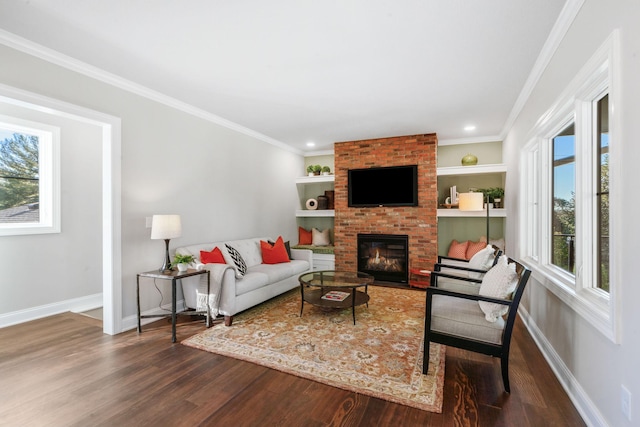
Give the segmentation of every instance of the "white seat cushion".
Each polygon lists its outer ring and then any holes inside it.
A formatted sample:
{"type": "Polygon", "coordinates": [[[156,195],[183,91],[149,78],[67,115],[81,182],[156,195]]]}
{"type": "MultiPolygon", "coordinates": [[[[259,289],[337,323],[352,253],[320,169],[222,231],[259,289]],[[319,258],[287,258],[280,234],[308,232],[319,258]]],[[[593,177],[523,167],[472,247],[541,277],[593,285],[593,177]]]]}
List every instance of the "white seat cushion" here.
{"type": "Polygon", "coordinates": [[[240,279],[236,279],[236,290],[235,288],[236,295],[241,295],[259,288],[263,287],[269,283],[269,278],[267,274],[261,272],[255,271],[251,269],[240,279]]]}
{"type": "Polygon", "coordinates": [[[497,344],[501,344],[502,340],[502,333],[504,326],[504,320],[501,318],[494,322],[488,322],[476,301],[468,300],[440,295],[434,295],[432,300],[431,321],[431,330],[439,332],[497,344]]]}

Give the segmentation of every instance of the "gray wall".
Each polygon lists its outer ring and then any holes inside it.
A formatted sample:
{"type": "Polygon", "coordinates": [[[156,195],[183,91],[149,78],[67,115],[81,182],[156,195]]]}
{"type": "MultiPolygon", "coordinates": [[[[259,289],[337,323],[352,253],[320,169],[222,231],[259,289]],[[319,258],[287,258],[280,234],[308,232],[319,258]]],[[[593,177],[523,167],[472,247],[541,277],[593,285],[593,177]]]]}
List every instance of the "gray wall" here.
{"type": "MultiPolygon", "coordinates": [[[[182,216],[183,236],[171,241],[171,247],[202,242],[258,236],[284,236],[285,240],[298,241],[294,212],[298,202],[295,178],[304,175],[304,159],[301,155],[140,96],[6,47],[0,45],[0,83],[122,118],[122,166],[122,281],[123,317],[131,325],[136,312],[135,295],[135,274],[160,267],[163,258],[164,241],[150,241],[150,229],[145,228],[145,218],[157,214],[178,214],[182,216]]],[[[3,276],[0,286],[0,315],[93,294],[101,291],[101,249],[100,136],[78,137],[78,146],[69,138],[66,126],[62,132],[63,171],[62,204],[63,227],[60,235],[0,237],[0,266],[3,276]]],[[[148,286],[143,298],[143,311],[157,307],[160,299],[153,286],[148,286]]],[[[167,303],[168,283],[159,283],[167,303]]]]}
{"type": "MultiPolygon", "coordinates": [[[[620,223],[623,234],[614,242],[618,255],[621,282],[616,283],[622,294],[622,303],[619,309],[622,316],[622,335],[620,344],[615,344],[599,332],[584,319],[534,279],[528,287],[522,306],[530,314],[534,327],[539,330],[541,342],[549,347],[560,360],[550,360],[561,376],[573,377],[570,392],[580,404],[585,404],[590,421],[596,425],[601,423],[616,426],[638,425],[640,419],[640,371],[636,368],[640,355],[639,327],[640,323],[640,290],[636,270],[638,237],[640,233],[640,223],[637,218],[639,205],[636,197],[624,197],[624,207],[611,216],[620,223]],[[627,421],[621,411],[621,384],[625,385],[632,393],[632,422],[627,421]]],[[[509,218],[506,237],[508,253],[518,253],[519,207],[518,191],[520,150],[528,141],[528,133],[542,114],[552,105],[586,62],[617,27],[621,30],[621,83],[615,114],[620,114],[621,130],[612,144],[620,144],[623,154],[620,166],[623,179],[613,191],[619,194],[635,195],[638,173],[637,160],[640,156],[640,62],[640,2],[630,1],[586,0],[581,10],[504,142],[509,179],[507,191],[510,196],[506,200],[509,218]]]]}

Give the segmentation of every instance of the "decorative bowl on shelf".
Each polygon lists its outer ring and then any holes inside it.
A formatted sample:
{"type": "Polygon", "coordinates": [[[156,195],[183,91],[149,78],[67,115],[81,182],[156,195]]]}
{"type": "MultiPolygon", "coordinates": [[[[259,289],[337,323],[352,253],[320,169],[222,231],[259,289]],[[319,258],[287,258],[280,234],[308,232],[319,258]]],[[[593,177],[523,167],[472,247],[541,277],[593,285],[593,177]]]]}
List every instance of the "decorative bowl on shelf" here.
{"type": "Polygon", "coordinates": [[[478,159],[475,155],[471,154],[466,154],[461,160],[462,165],[465,166],[476,165],[478,161],[478,159]]]}

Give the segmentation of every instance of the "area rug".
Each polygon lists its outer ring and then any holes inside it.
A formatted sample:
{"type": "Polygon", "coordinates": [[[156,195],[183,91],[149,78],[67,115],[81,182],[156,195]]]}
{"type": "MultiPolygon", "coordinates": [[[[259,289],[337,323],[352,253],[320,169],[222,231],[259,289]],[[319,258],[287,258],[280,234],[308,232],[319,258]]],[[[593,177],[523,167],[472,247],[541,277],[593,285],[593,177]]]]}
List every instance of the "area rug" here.
{"type": "Polygon", "coordinates": [[[428,375],[422,375],[423,336],[425,300],[424,292],[375,286],[369,286],[370,304],[356,307],[356,325],[353,324],[351,309],[324,309],[305,303],[303,314],[300,318],[300,290],[295,289],[236,316],[231,327],[219,324],[184,341],[185,345],[257,364],[347,390],[432,412],[441,412],[444,378],[445,346],[431,343],[428,375]]]}

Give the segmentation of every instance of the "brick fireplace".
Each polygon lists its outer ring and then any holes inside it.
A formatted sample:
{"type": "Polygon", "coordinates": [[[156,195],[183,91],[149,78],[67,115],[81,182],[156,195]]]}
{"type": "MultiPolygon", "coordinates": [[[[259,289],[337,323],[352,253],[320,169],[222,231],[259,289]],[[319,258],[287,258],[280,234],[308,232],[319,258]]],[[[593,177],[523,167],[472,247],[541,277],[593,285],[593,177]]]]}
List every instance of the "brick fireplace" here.
{"type": "Polygon", "coordinates": [[[336,143],[334,147],[335,159],[335,269],[357,270],[358,266],[358,251],[357,238],[358,234],[390,235],[404,235],[408,237],[409,268],[430,268],[437,260],[437,163],[436,159],[437,141],[436,133],[419,135],[384,138],[336,143]],[[411,165],[418,164],[418,206],[386,207],[368,207],[360,208],[348,207],[348,170],[361,168],[411,165]]]}

